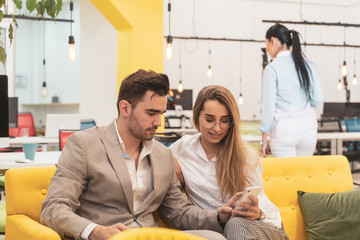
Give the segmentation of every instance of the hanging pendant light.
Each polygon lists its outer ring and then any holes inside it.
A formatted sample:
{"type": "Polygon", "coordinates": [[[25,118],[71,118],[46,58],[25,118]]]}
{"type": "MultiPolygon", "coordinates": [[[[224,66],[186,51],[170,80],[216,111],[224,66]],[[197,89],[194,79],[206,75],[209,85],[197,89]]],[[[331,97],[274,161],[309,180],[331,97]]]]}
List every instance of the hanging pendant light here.
{"type": "Polygon", "coordinates": [[[168,17],[169,21],[168,23],[169,27],[169,35],[167,37],[167,44],[165,54],[167,60],[170,60],[172,57],[172,45],[173,39],[171,35],[170,28],[170,21],[171,5],[170,0],[169,0],[168,5],[168,13],[169,19],[168,17]]]}
{"type": "Polygon", "coordinates": [[[357,85],[358,81],[355,73],[352,81],[353,85],[357,85]]]}
{"type": "Polygon", "coordinates": [[[184,89],[183,86],[181,78],[182,80],[182,64],[181,66],[182,58],[182,43],[180,39],[179,46],[179,80],[180,78],[179,82],[177,90],[178,90],[178,93],[182,93],[184,89]]]}
{"type": "Polygon", "coordinates": [[[43,28],[43,80],[42,85],[41,96],[42,98],[46,98],[48,94],[46,80],[46,68],[45,64],[46,66],[45,53],[45,23],[44,21],[43,28]]]}
{"type": "Polygon", "coordinates": [[[208,77],[212,77],[212,73],[211,60],[211,41],[209,41],[209,52],[208,50],[209,56],[209,63],[207,71],[207,75],[208,77]]]}
{"type": "Polygon", "coordinates": [[[341,90],[342,88],[342,83],[341,79],[338,80],[337,89],[341,90]]]}
{"type": "Polygon", "coordinates": [[[348,72],[347,68],[346,61],[343,61],[342,70],[342,76],[345,77],[347,76],[348,72]]]}
{"type": "Polygon", "coordinates": [[[46,81],[43,81],[42,85],[41,96],[44,98],[46,98],[48,93],[47,90],[47,88],[46,81]]]}
{"type": "Polygon", "coordinates": [[[74,35],[73,37],[72,32],[72,27],[73,19],[72,21],[73,4],[73,0],[71,0],[70,5],[71,22],[70,25],[70,34],[68,42],[69,43],[68,54],[68,59],[71,61],[75,61],[77,59],[77,55],[75,45],[74,35]]]}
{"type": "Polygon", "coordinates": [[[184,89],[183,87],[182,80],[179,80],[179,84],[177,89],[179,93],[182,93],[184,89]]]}
{"type": "Polygon", "coordinates": [[[240,89],[239,100],[238,98],[239,105],[241,105],[245,102],[244,101],[242,93],[242,63],[243,65],[242,56],[242,43],[240,43],[240,89]]]}
{"type": "Polygon", "coordinates": [[[354,75],[352,81],[353,85],[357,85],[358,81],[356,75],[356,50],[354,47],[354,75]]]}
{"type": "Polygon", "coordinates": [[[208,66],[207,75],[208,77],[212,77],[212,70],[211,65],[208,66]]]}
{"type": "Polygon", "coordinates": [[[244,103],[242,93],[240,93],[239,98],[238,100],[240,105],[242,105],[244,103]]]}
{"type": "Polygon", "coordinates": [[[172,36],[169,35],[167,38],[167,44],[166,51],[165,56],[166,54],[166,59],[169,60],[172,58],[172,36]]]}

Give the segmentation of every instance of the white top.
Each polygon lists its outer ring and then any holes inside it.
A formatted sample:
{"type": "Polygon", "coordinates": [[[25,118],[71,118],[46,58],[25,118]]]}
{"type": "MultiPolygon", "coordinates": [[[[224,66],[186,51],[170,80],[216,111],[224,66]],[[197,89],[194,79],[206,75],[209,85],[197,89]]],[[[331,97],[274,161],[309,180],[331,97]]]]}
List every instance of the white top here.
{"type": "MultiPolygon", "coordinates": [[[[229,197],[222,201],[220,190],[216,178],[216,172],[215,167],[216,157],[215,157],[209,161],[206,156],[206,154],[200,143],[201,132],[195,135],[186,135],[171,145],[170,148],[181,167],[185,182],[185,188],[193,203],[204,209],[216,209],[224,205],[229,199],[229,197]]],[[[263,170],[259,155],[256,151],[249,147],[246,148],[249,154],[247,161],[251,166],[246,169],[246,174],[250,177],[248,187],[253,186],[263,186],[262,177],[263,170]]],[[[265,213],[266,217],[264,221],[271,223],[278,227],[281,227],[281,219],[279,210],[268,198],[262,190],[258,196],[260,209],[265,213]]]]}
{"type": "MultiPolygon", "coordinates": [[[[153,189],[153,183],[152,170],[150,160],[148,156],[152,151],[153,147],[153,141],[142,141],[143,146],[140,154],[137,169],[136,168],[134,159],[130,155],[126,153],[125,145],[119,134],[116,124],[116,120],[115,119],[114,124],[119,141],[119,143],[123,151],[126,164],[132,182],[134,210],[135,214],[137,209],[151,192],[153,189]]],[[[80,234],[81,239],[87,240],[92,230],[98,225],[94,223],[89,223],[80,234]]],[[[135,220],[129,227],[141,227],[135,220]]]]}

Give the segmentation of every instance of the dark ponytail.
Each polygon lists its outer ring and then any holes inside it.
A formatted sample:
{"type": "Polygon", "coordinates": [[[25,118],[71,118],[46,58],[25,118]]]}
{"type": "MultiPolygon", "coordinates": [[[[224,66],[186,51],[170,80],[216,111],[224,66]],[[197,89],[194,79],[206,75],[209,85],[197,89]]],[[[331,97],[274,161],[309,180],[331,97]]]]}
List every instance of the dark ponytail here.
{"type": "Polygon", "coordinates": [[[306,95],[307,99],[310,99],[310,92],[311,84],[309,70],[311,74],[311,71],[306,61],[305,62],[305,57],[301,50],[301,46],[300,42],[299,33],[294,30],[289,31],[285,26],[277,23],[268,29],[266,33],[266,39],[270,40],[272,36],[279,39],[282,44],[286,44],[288,47],[292,46],[292,57],[294,61],[296,70],[299,78],[299,82],[301,87],[306,95]]]}

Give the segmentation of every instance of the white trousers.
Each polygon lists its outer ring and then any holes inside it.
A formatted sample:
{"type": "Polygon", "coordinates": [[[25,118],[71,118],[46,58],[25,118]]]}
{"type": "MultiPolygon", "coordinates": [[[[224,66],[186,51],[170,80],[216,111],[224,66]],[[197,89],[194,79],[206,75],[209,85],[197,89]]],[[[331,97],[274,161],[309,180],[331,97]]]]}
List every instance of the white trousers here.
{"type": "Polygon", "coordinates": [[[271,136],[270,146],[272,155],[275,157],[283,157],[306,156],[312,156],[315,150],[317,139],[317,131],[316,129],[310,130],[303,133],[292,134],[287,136],[275,137],[271,136]]]}

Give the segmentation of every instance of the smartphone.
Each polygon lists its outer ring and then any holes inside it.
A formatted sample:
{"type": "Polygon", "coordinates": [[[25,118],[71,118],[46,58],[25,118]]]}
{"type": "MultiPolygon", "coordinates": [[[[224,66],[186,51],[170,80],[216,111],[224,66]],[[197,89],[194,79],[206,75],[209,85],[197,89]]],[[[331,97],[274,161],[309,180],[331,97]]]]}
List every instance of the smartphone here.
{"type": "Polygon", "coordinates": [[[260,192],[261,192],[262,188],[263,187],[257,186],[253,187],[250,187],[246,188],[243,192],[244,192],[240,199],[238,201],[234,209],[234,210],[239,211],[247,211],[247,209],[246,208],[239,205],[241,203],[245,203],[252,204],[252,202],[249,198],[250,195],[257,197],[260,192]]]}

